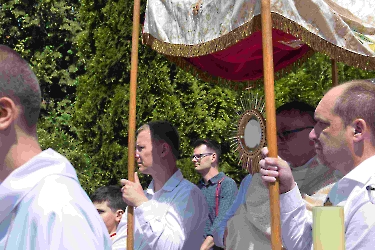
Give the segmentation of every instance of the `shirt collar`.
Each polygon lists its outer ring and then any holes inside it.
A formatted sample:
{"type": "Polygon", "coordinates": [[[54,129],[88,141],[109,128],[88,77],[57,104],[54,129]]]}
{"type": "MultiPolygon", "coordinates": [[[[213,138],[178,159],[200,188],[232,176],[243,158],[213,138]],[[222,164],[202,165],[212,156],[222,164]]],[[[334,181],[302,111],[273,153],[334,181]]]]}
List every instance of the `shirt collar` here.
{"type": "Polygon", "coordinates": [[[328,196],[330,200],[335,206],[344,201],[346,201],[353,190],[357,186],[362,187],[366,185],[370,178],[375,175],[375,169],[373,166],[375,163],[375,156],[372,156],[364,161],[352,170],[347,174],[333,186],[328,196]]]}
{"type": "MultiPolygon", "coordinates": [[[[219,172],[217,175],[208,180],[208,185],[211,184],[215,184],[219,182],[225,175],[223,172],[219,172]]],[[[205,185],[205,183],[203,177],[200,181],[201,184],[204,185],[205,185]]]]}
{"type": "MultiPolygon", "coordinates": [[[[162,189],[166,191],[173,191],[179,184],[183,179],[183,177],[182,173],[180,169],[178,169],[168,180],[163,186],[162,189]]],[[[147,189],[147,193],[152,195],[155,193],[154,190],[154,180],[152,180],[147,189]]]]}
{"type": "Polygon", "coordinates": [[[374,168],[375,162],[375,155],[367,159],[360,164],[343,177],[343,179],[348,179],[356,181],[364,185],[368,182],[371,177],[375,175],[375,166],[374,168]]]}

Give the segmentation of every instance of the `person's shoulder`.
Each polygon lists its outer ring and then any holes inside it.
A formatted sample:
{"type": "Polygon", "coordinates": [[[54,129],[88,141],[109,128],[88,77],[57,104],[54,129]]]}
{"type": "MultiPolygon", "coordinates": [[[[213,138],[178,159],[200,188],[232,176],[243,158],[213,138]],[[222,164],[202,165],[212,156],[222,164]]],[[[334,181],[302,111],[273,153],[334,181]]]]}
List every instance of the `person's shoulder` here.
{"type": "MultiPolygon", "coordinates": [[[[50,175],[41,180],[24,198],[19,206],[20,213],[17,213],[18,219],[24,218],[25,221],[31,222],[36,221],[40,230],[50,230],[50,233],[56,234],[60,237],[62,241],[75,239],[76,237],[80,237],[82,242],[96,247],[92,249],[101,249],[110,247],[110,243],[109,236],[103,221],[89,198],[76,179],[59,175],[50,175]],[[21,211],[30,211],[26,214],[21,211]]],[[[73,245],[77,243],[75,240],[69,243],[73,245]]]]}
{"type": "Polygon", "coordinates": [[[250,174],[248,174],[244,177],[246,178],[242,178],[244,179],[240,182],[243,183],[241,182],[246,182],[251,181],[252,177],[252,175],[250,174]]]}
{"type": "Polygon", "coordinates": [[[235,181],[230,177],[224,174],[225,176],[223,177],[225,177],[222,182],[222,185],[224,185],[232,187],[234,186],[237,187],[237,185],[235,181]]]}
{"type": "Polygon", "coordinates": [[[252,175],[250,174],[249,174],[245,176],[242,180],[240,184],[240,189],[241,187],[243,188],[247,188],[250,184],[252,179],[252,175]]]}
{"type": "Polygon", "coordinates": [[[192,190],[198,190],[200,191],[199,187],[197,186],[199,185],[194,184],[188,180],[184,178],[183,178],[179,185],[179,186],[181,189],[192,190]]]}
{"type": "Polygon", "coordinates": [[[96,212],[94,207],[89,198],[76,179],[71,178],[59,175],[50,175],[41,180],[25,197],[23,203],[26,203],[30,205],[35,213],[39,212],[45,214],[53,213],[56,216],[61,216],[65,213],[78,215],[85,211],[92,212],[96,212]]]}
{"type": "Polygon", "coordinates": [[[351,199],[349,203],[345,204],[344,208],[349,227],[355,230],[366,230],[370,228],[375,228],[375,216],[374,212],[375,208],[375,190],[370,190],[367,188],[353,199],[351,199]]]}
{"type": "MultiPolygon", "coordinates": [[[[360,213],[361,214],[363,214],[367,216],[373,213],[373,212],[375,208],[375,177],[373,176],[371,177],[370,177],[368,182],[362,188],[356,187],[353,190],[349,196],[347,201],[345,204],[345,206],[349,216],[360,213]]],[[[371,215],[374,219],[375,219],[375,216],[371,215]]]]}
{"type": "Polygon", "coordinates": [[[180,183],[177,188],[178,188],[178,192],[182,193],[187,196],[197,196],[205,198],[200,188],[199,187],[188,180],[184,178],[183,178],[181,182],[180,183]]]}
{"type": "Polygon", "coordinates": [[[225,178],[223,180],[223,184],[224,182],[227,183],[236,183],[232,178],[226,175],[225,174],[225,178]]]}
{"type": "Polygon", "coordinates": [[[179,189],[177,195],[177,199],[181,200],[181,203],[186,203],[186,205],[191,204],[189,205],[198,206],[204,208],[208,207],[206,199],[202,191],[196,185],[185,179],[183,179],[179,185],[179,189]]]}

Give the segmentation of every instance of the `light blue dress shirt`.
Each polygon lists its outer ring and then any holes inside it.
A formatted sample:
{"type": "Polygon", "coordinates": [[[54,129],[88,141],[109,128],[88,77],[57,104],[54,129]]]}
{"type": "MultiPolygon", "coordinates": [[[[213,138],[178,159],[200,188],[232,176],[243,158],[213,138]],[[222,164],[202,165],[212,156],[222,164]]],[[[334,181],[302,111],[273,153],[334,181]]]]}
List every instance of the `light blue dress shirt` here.
{"type": "MultiPolygon", "coordinates": [[[[134,211],[134,249],[139,250],[173,250],[177,249],[184,250],[194,250],[199,249],[204,240],[204,230],[208,216],[208,206],[204,196],[197,186],[185,179],[182,174],[181,170],[177,170],[169,179],[160,190],[154,192],[154,181],[151,182],[147,190],[145,190],[145,195],[149,200],[136,208],[134,211]]],[[[113,242],[112,250],[117,249],[126,250],[127,226],[127,216],[123,216],[116,232],[117,240],[113,242]]]]}

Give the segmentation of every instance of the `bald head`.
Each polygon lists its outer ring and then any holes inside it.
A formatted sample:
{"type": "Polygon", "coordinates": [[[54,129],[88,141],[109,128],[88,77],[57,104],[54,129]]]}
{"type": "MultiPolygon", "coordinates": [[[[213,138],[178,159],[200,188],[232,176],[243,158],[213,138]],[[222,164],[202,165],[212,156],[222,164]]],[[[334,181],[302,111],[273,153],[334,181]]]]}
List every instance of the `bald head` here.
{"type": "Polygon", "coordinates": [[[26,61],[20,57],[20,55],[10,48],[4,45],[0,45],[0,97],[7,97],[13,100],[14,103],[21,108],[22,113],[22,117],[25,122],[26,128],[34,128],[38,120],[41,102],[41,93],[38,81],[35,75],[26,61]]]}
{"type": "Polygon", "coordinates": [[[338,86],[330,90],[327,95],[331,94],[335,94],[337,97],[334,104],[333,109],[333,113],[339,116],[343,120],[344,126],[348,126],[350,124],[356,119],[363,119],[369,127],[372,135],[373,144],[375,145],[375,85],[373,82],[366,80],[354,80],[356,81],[351,81],[338,86]]]}

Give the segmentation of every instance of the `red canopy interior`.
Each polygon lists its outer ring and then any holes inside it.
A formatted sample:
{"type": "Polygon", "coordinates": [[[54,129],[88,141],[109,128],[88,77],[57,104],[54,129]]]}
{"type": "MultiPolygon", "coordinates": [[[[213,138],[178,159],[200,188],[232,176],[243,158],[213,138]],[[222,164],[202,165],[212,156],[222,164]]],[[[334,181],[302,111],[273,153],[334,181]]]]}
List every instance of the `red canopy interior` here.
{"type": "MultiPolygon", "coordinates": [[[[232,46],[224,50],[207,55],[189,58],[183,58],[188,62],[200,70],[206,72],[211,75],[234,81],[240,81],[255,80],[263,76],[263,72],[262,39],[260,30],[232,46]]],[[[308,46],[293,36],[282,31],[273,29],[272,35],[273,39],[274,66],[274,70],[277,71],[295,62],[306,54],[310,49],[308,46]]]]}

